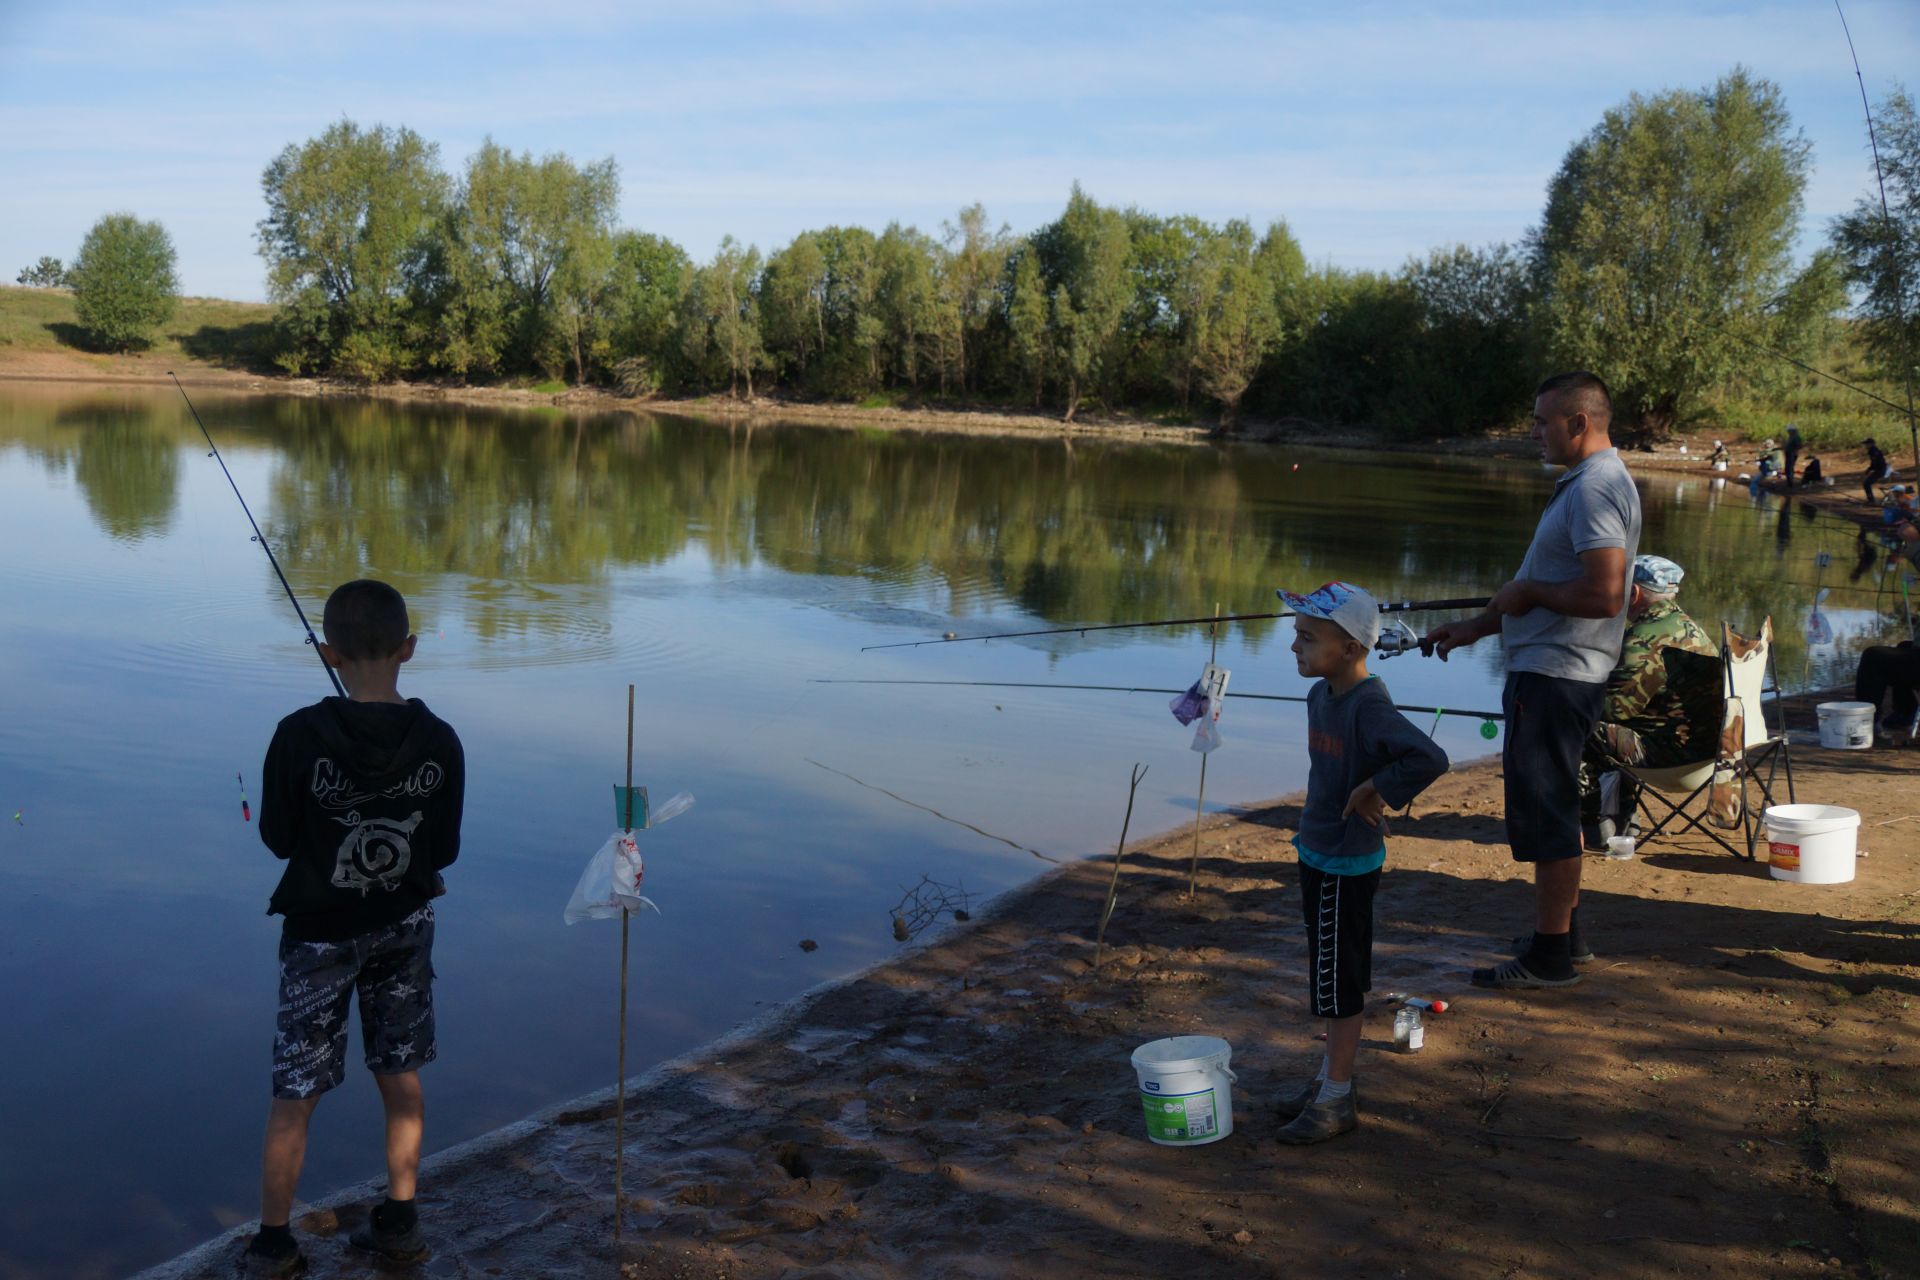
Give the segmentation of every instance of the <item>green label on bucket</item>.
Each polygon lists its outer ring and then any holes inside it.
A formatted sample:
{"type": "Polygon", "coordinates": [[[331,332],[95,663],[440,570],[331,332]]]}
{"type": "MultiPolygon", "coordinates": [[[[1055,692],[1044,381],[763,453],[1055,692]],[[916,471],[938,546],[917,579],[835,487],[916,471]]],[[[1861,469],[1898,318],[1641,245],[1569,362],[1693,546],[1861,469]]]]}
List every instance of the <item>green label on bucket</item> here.
{"type": "Polygon", "coordinates": [[[1164,1096],[1141,1092],[1141,1098],[1149,1137],[1161,1141],[1183,1142],[1213,1137],[1218,1131],[1214,1090],[1176,1096],[1164,1096]]]}

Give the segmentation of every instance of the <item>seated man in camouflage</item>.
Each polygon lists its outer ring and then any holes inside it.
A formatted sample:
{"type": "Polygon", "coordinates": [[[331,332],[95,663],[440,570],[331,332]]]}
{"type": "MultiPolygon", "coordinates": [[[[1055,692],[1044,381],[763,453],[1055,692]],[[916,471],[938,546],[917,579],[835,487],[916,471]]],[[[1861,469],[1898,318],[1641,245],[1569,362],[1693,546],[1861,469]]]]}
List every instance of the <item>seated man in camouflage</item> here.
{"type": "Polygon", "coordinates": [[[1625,765],[1661,769],[1714,758],[1724,699],[1718,662],[1689,661],[1681,654],[1717,658],[1719,648],[1678,605],[1675,598],[1685,570],[1663,556],[1641,555],[1634,561],[1628,626],[1617,666],[1608,679],[1600,717],[1585,746],[1581,768],[1583,835],[1588,848],[1599,850],[1632,816],[1637,789],[1626,775],[1621,775],[1619,793],[1611,805],[1602,805],[1602,776],[1625,765]]]}

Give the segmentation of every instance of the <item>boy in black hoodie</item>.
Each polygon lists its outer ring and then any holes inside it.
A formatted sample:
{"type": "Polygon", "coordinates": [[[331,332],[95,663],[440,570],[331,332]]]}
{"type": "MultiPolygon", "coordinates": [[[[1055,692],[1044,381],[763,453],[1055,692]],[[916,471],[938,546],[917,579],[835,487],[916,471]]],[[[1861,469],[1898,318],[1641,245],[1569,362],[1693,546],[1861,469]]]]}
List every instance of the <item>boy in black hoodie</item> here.
{"type": "Polygon", "coordinates": [[[273,1070],[273,1097],[264,1145],[261,1228],[244,1255],[249,1275],[288,1276],[303,1271],[306,1262],[290,1233],[289,1218],[304,1154],[309,1120],[322,1095],[345,1078],[348,1004],[358,991],[365,1060],[379,1087],[385,1110],[389,1197],[349,1239],[356,1246],[397,1262],[419,1261],[428,1255],[414,1211],[425,1107],[417,1070],[436,1056],[431,990],[434,914],[430,899],[445,891],[438,874],[458,856],[464,787],[464,756],[457,734],[417,699],[403,699],[397,690],[398,669],[415,653],[405,603],[394,587],[361,579],[335,589],[324,608],[321,653],[349,692],[296,711],[281,721],[266,752],[259,824],[262,841],[287,864],[267,911],[285,916],[279,952],[281,978],[273,1070]]]}

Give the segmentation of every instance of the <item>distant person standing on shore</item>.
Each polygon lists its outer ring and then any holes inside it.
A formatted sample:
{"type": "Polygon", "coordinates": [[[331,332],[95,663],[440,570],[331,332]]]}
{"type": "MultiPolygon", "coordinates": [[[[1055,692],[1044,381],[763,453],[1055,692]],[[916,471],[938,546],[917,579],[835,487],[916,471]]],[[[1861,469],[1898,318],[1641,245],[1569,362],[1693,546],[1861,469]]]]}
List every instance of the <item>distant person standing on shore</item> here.
{"type": "Polygon", "coordinates": [[[1517,575],[1494,592],[1486,613],[1437,626],[1424,638],[1441,657],[1496,633],[1502,635],[1508,673],[1502,700],[1506,719],[1503,755],[1506,819],[1512,858],[1535,866],[1536,914],[1534,931],[1516,958],[1472,974],[1475,985],[1499,988],[1565,987],[1580,981],[1570,956],[1587,950],[1577,919],[1583,857],[1579,768],[1582,748],[1601,711],[1607,679],[1621,655],[1630,585],[1629,568],[1637,552],[1642,520],[1638,493],[1610,438],[1612,402],[1604,380],[1589,372],[1567,372],[1547,379],[1536,391],[1531,436],[1542,443],[1545,461],[1568,468],[1557,481],[1517,575]]]}
{"type": "Polygon", "coordinates": [[[1866,499],[1869,503],[1877,501],[1873,485],[1888,478],[1891,470],[1887,457],[1877,444],[1875,438],[1867,438],[1863,442],[1868,454],[1868,460],[1863,486],[1866,499]]]}
{"type": "Polygon", "coordinates": [[[1789,424],[1786,429],[1783,453],[1783,471],[1788,489],[1794,487],[1797,460],[1802,448],[1802,441],[1799,429],[1796,424],[1789,424]]]}

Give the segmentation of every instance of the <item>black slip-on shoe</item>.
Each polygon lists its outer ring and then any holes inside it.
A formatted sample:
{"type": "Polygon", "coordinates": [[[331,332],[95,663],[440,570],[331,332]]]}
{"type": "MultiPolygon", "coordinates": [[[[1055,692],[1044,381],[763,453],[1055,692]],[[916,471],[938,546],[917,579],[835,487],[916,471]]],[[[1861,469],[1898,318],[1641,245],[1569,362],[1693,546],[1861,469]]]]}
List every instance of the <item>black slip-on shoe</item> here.
{"type": "Polygon", "coordinates": [[[1474,970],[1471,975],[1472,984],[1481,988],[1508,989],[1562,988],[1576,985],[1582,980],[1581,975],[1570,971],[1565,977],[1545,976],[1528,967],[1525,956],[1507,961],[1491,968],[1474,970]]]}
{"type": "Polygon", "coordinates": [[[370,1216],[367,1223],[353,1230],[348,1237],[353,1247],[394,1263],[419,1263],[429,1258],[429,1250],[417,1222],[402,1231],[380,1225],[376,1217],[370,1216]]]}
{"type": "Polygon", "coordinates": [[[1293,1120],[1276,1133],[1276,1140],[1289,1145],[1307,1145],[1325,1141],[1353,1131],[1358,1127],[1357,1102],[1352,1092],[1337,1100],[1312,1102],[1293,1120]]]}

